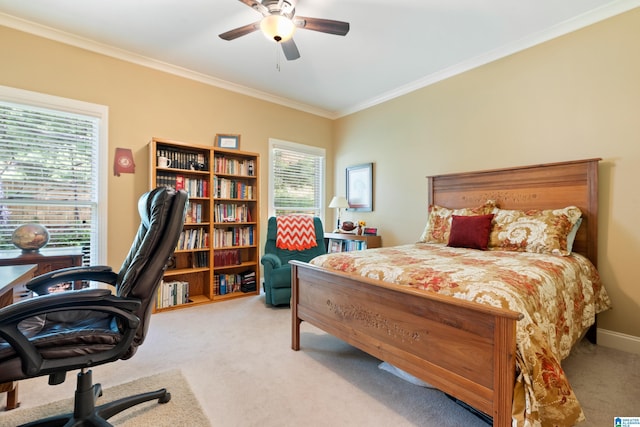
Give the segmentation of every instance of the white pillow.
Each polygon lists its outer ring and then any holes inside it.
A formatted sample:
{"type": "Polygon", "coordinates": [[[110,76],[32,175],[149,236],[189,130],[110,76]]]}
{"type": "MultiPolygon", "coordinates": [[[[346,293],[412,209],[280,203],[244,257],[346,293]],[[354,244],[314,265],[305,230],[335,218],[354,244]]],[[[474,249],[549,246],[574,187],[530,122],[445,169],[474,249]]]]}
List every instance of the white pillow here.
{"type": "Polygon", "coordinates": [[[572,228],[568,235],[567,236],[567,250],[570,254],[572,252],[573,244],[578,230],[581,224],[583,218],[579,218],[572,228]]]}

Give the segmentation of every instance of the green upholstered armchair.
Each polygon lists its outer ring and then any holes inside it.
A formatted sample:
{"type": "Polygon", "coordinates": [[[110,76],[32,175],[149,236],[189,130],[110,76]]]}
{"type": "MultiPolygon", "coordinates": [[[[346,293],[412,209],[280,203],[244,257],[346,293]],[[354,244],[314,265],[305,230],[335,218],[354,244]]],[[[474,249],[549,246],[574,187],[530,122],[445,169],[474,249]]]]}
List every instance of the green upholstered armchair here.
{"type": "Polygon", "coordinates": [[[315,257],[326,253],[323,228],[320,218],[314,217],[314,223],[317,246],[306,250],[288,250],[276,248],[277,226],[276,217],[270,217],[268,221],[268,226],[264,254],[260,261],[264,267],[264,286],[266,303],[274,306],[290,304],[291,294],[291,267],[288,262],[291,260],[299,260],[304,262],[308,262],[315,257]]]}

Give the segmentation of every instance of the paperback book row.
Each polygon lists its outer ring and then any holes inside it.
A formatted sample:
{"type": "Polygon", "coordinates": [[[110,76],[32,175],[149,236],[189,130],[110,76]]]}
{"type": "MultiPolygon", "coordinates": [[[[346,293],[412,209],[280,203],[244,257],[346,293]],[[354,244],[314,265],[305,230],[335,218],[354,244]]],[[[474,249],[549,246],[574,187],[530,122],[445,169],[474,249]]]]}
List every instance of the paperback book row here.
{"type": "Polygon", "coordinates": [[[357,251],[367,249],[367,242],[360,240],[351,240],[333,239],[329,239],[328,249],[327,247],[329,253],[340,252],[357,251]]]}
{"type": "Polygon", "coordinates": [[[214,220],[216,223],[225,222],[252,222],[252,217],[250,208],[246,205],[219,203],[215,205],[214,214],[214,220]]]}
{"type": "Polygon", "coordinates": [[[184,304],[190,302],[189,297],[189,283],[185,281],[162,281],[158,289],[156,307],[159,308],[164,308],[184,304]]]}
{"type": "Polygon", "coordinates": [[[221,156],[216,156],[214,160],[214,172],[220,174],[247,176],[255,176],[255,160],[251,159],[241,159],[229,158],[221,156]]]}
{"type": "Polygon", "coordinates": [[[253,186],[241,181],[214,176],[214,198],[224,198],[243,199],[254,200],[254,188],[253,186]]]}
{"type": "Polygon", "coordinates": [[[201,228],[191,228],[183,230],[180,235],[178,242],[176,246],[176,250],[185,250],[204,249],[209,248],[209,234],[205,228],[199,227],[201,228]]]}
{"type": "Polygon", "coordinates": [[[203,204],[200,202],[194,202],[189,200],[185,209],[185,223],[193,224],[194,223],[202,223],[204,217],[205,222],[209,222],[205,215],[203,218],[203,204]]]}
{"type": "Polygon", "coordinates": [[[209,171],[209,166],[207,157],[202,153],[188,152],[176,150],[169,148],[157,148],[156,153],[157,157],[165,157],[170,160],[170,168],[175,169],[209,171]]]}
{"type": "Polygon", "coordinates": [[[214,291],[215,295],[223,295],[235,292],[256,292],[256,275],[255,271],[250,270],[237,274],[214,274],[214,291]]]}
{"type": "Polygon", "coordinates": [[[156,187],[163,187],[172,188],[176,190],[185,190],[188,194],[189,197],[200,197],[205,198],[209,197],[208,182],[206,179],[185,177],[184,175],[167,174],[163,173],[158,173],[156,177],[156,187]]]}
{"type": "Polygon", "coordinates": [[[214,248],[219,248],[235,246],[252,246],[254,243],[254,226],[244,226],[242,227],[230,227],[227,229],[215,228],[214,233],[214,243],[213,241],[214,248]]]}

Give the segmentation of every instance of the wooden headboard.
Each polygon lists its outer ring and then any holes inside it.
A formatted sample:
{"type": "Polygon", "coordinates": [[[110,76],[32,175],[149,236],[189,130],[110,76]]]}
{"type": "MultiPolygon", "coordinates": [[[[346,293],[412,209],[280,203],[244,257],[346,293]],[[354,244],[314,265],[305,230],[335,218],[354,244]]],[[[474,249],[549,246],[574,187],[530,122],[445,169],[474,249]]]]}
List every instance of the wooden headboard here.
{"type": "Polygon", "coordinates": [[[573,250],[587,257],[597,268],[598,163],[601,159],[591,159],[472,172],[428,176],[428,197],[429,203],[451,208],[475,207],[482,204],[489,199],[495,200],[500,208],[525,210],[530,209],[555,209],[573,205],[579,207],[583,214],[582,222],[575,240],[573,250]]]}

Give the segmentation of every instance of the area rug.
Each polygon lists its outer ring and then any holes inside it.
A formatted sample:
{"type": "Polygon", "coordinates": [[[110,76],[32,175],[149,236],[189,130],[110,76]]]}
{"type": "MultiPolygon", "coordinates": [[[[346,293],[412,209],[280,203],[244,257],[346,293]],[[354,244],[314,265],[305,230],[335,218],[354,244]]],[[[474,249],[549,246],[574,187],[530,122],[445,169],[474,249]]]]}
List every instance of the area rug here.
{"type": "MultiPolygon", "coordinates": [[[[138,405],[110,418],[108,421],[115,426],[132,427],[150,427],[186,425],[193,427],[211,427],[210,422],[203,412],[188,383],[179,370],[173,370],[151,376],[137,379],[130,382],[104,389],[102,397],[98,399],[97,404],[110,402],[120,398],[139,393],[165,388],[171,393],[171,400],[165,404],[158,404],[156,400],[138,405]]],[[[73,399],[66,399],[33,408],[20,408],[0,414],[0,426],[15,426],[49,416],[71,412],[73,408],[73,399]]]]}

